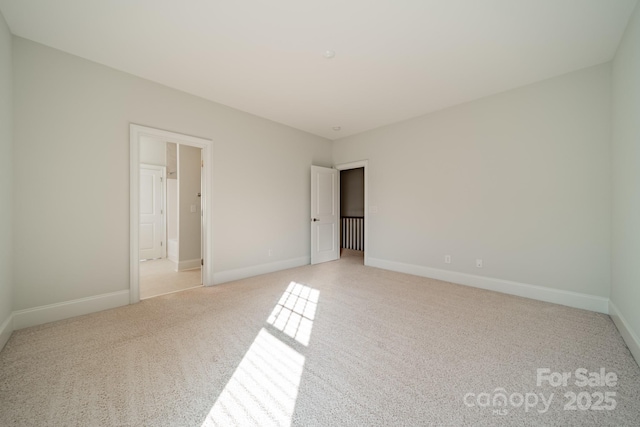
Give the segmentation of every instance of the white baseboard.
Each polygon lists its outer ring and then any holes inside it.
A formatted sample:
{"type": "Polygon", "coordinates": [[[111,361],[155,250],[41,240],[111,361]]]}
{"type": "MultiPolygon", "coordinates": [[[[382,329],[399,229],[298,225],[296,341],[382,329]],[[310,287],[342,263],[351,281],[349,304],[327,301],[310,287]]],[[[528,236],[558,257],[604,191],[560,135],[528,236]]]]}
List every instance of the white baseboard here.
{"type": "Polygon", "coordinates": [[[219,284],[273,272],[306,265],[310,263],[310,257],[301,257],[287,260],[264,264],[243,268],[223,271],[214,273],[214,284],[219,284]]]}
{"type": "Polygon", "coordinates": [[[178,261],[178,253],[176,248],[172,248],[171,247],[167,248],[167,258],[171,261],[175,263],[179,262],[178,261]]]}
{"type": "Polygon", "coordinates": [[[640,367],[640,339],[633,330],[623,316],[621,312],[614,303],[610,299],[609,304],[609,314],[624,340],[637,363],[640,367]]]}
{"type": "Polygon", "coordinates": [[[0,350],[2,350],[9,339],[14,329],[13,322],[13,312],[8,317],[0,326],[0,350]]]}
{"type": "Polygon", "coordinates": [[[115,292],[48,305],[15,311],[13,313],[13,326],[15,330],[59,320],[100,311],[130,304],[130,291],[127,290],[115,292]]]}
{"type": "Polygon", "coordinates": [[[177,265],[177,271],[181,271],[198,268],[201,267],[201,259],[199,258],[197,259],[187,260],[178,262],[177,265]]]}
{"type": "Polygon", "coordinates": [[[608,298],[568,291],[521,283],[499,279],[480,276],[403,263],[373,258],[369,258],[369,265],[375,267],[454,283],[538,300],[608,314],[609,306],[608,298]]]}

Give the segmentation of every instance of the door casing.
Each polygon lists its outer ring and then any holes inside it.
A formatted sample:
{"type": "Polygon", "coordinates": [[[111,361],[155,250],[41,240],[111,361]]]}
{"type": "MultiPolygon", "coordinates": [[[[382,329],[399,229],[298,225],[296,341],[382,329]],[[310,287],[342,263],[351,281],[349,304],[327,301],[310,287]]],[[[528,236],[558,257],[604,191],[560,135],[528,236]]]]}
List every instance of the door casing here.
{"type": "Polygon", "coordinates": [[[140,137],[144,136],[185,145],[197,147],[202,149],[202,187],[201,191],[202,201],[202,228],[203,250],[202,281],[204,286],[210,286],[214,284],[213,277],[213,211],[212,207],[213,199],[213,144],[212,140],[134,124],[130,124],[130,303],[136,303],[140,301],[139,279],[139,229],[140,153],[140,137]]]}

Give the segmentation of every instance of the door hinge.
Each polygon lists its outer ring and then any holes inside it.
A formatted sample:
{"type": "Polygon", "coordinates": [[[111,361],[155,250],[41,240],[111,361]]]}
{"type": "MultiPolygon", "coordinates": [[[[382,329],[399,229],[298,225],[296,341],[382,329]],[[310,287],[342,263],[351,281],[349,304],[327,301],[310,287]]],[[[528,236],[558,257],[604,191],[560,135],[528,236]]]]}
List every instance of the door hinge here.
{"type": "Polygon", "coordinates": [[[201,266],[203,266],[204,265],[203,260],[201,257],[201,266]]]}
{"type": "Polygon", "coordinates": [[[160,177],[160,181],[163,182],[163,177],[160,177]]]}
{"type": "Polygon", "coordinates": [[[204,161],[202,159],[201,161],[201,167],[205,166],[204,165],[204,161]]]}
{"type": "Polygon", "coordinates": [[[163,242],[161,240],[160,245],[161,246],[163,246],[163,242]]]}

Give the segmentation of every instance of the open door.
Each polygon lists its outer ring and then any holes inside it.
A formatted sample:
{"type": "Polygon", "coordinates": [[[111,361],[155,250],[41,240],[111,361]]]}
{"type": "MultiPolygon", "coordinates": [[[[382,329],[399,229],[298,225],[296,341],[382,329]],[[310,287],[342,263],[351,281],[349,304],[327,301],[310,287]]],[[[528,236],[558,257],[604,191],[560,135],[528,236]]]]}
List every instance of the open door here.
{"type": "Polygon", "coordinates": [[[339,234],[339,170],[315,166],[311,166],[311,264],[315,264],[338,259],[340,255],[339,234]]]}

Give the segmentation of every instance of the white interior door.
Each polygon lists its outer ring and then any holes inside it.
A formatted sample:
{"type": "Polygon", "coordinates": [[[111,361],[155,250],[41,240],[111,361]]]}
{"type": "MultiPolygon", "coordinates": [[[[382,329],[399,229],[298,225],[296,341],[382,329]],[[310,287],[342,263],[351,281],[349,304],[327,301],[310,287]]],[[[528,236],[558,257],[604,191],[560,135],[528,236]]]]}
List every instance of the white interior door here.
{"type": "Polygon", "coordinates": [[[339,171],[334,169],[312,166],[311,171],[311,264],[315,264],[339,259],[339,171]]]}
{"type": "Polygon", "coordinates": [[[140,214],[139,237],[139,255],[140,259],[154,259],[163,257],[164,223],[163,200],[163,168],[159,166],[140,165],[140,214]]]}

